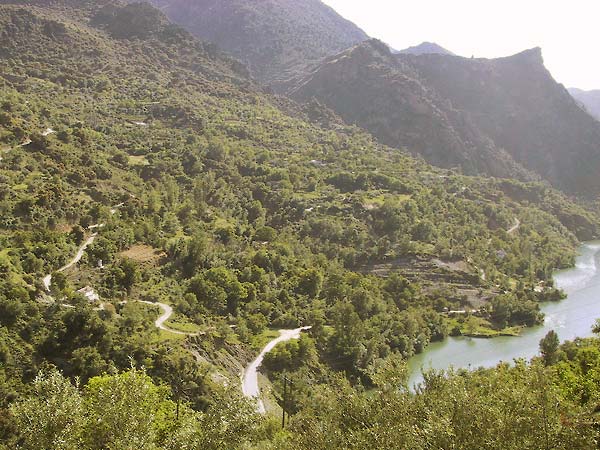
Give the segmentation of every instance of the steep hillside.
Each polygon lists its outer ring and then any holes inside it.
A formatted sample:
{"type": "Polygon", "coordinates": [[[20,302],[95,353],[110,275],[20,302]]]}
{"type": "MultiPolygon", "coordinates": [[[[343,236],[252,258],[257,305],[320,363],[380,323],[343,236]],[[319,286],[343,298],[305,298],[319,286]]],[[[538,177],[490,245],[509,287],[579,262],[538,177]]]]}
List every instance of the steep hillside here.
{"type": "Polygon", "coordinates": [[[427,161],[445,167],[458,165],[468,173],[482,173],[496,176],[529,177],[523,167],[566,191],[594,198],[600,191],[600,182],[596,176],[600,167],[600,124],[582,111],[566,90],[555,82],[544,66],[540,49],[535,49],[510,57],[493,60],[464,58],[449,55],[431,54],[414,55],[406,54],[392,55],[384,45],[372,40],[329,59],[292,91],[294,97],[301,100],[317,97],[348,121],[357,124],[370,131],[388,145],[403,146],[424,156],[427,161]]]}
{"type": "Polygon", "coordinates": [[[339,16],[335,11],[318,0],[151,0],[175,22],[181,25],[201,39],[212,42],[230,53],[248,66],[255,77],[263,83],[277,87],[284,81],[306,71],[306,69],[323,59],[367,39],[366,34],[355,25],[339,16]]]}
{"type": "Polygon", "coordinates": [[[492,60],[482,59],[470,59],[437,55],[424,55],[420,57],[405,56],[405,61],[418,71],[425,83],[451,102],[454,108],[468,112],[474,123],[482,132],[491,137],[497,146],[505,149],[520,163],[566,191],[593,198],[600,193],[600,181],[597,175],[600,170],[600,124],[583,111],[579,107],[564,87],[558,84],[544,66],[541,51],[538,47],[510,57],[492,60]]]}
{"type": "Polygon", "coordinates": [[[600,90],[585,91],[580,89],[574,88],[570,88],[569,92],[576,100],[582,104],[589,113],[597,119],[600,120],[600,90]]]}
{"type": "MultiPolygon", "coordinates": [[[[334,129],[320,128],[282,111],[276,100],[257,91],[232,62],[164,20],[162,15],[144,5],[108,5],[60,1],[51,8],[0,6],[0,31],[6,44],[0,50],[2,69],[0,192],[3,282],[0,294],[16,289],[32,301],[45,291],[41,278],[65,264],[81,242],[95,230],[100,234],[77,269],[70,270],[54,288],[53,296],[65,296],[65,302],[78,302],[77,290],[92,284],[105,302],[152,298],[174,306],[183,325],[194,329],[227,320],[239,326],[239,339],[246,344],[268,326],[296,326],[322,313],[331,319],[334,305],[347,296],[332,287],[344,284],[349,293],[359,280],[369,286],[354,302],[362,320],[371,322],[372,315],[433,314],[434,322],[442,321],[441,310],[468,306],[461,292],[468,289],[486,297],[497,294],[496,284],[511,292],[515,280],[547,279],[551,269],[571,263],[577,240],[596,236],[596,217],[549,188],[539,184],[501,183],[440,171],[397,150],[378,145],[363,131],[334,122],[334,129]],[[400,260],[406,261],[397,269],[415,284],[409,298],[393,300],[400,293],[385,293],[385,279],[372,276],[366,268],[400,260]],[[138,259],[144,270],[138,278],[124,276],[131,269],[126,254],[138,259]],[[463,261],[455,274],[433,260],[463,261]],[[517,216],[524,224],[518,233],[507,233],[517,216]],[[519,249],[534,246],[534,262],[519,249]],[[509,256],[499,261],[495,252],[501,250],[509,256]]],[[[538,319],[532,299],[547,294],[516,290],[511,301],[523,303],[534,323],[538,319]]],[[[406,333],[425,333],[426,341],[443,338],[445,332],[419,318],[420,326],[406,333]]],[[[45,356],[70,371],[69,357],[50,352],[45,356]]],[[[103,346],[102,357],[106,362],[117,357],[103,346]]],[[[16,323],[28,322],[27,316],[17,314],[16,323]]],[[[410,345],[403,350],[407,355],[419,350],[410,345]]],[[[387,319],[372,326],[388,328],[387,319]]]]}
{"type": "Polygon", "coordinates": [[[530,174],[516,163],[508,154],[500,149],[484,134],[478,128],[469,115],[458,109],[424,82],[409,62],[392,54],[386,45],[376,40],[371,40],[327,60],[295,89],[291,93],[292,97],[302,101],[317,98],[342,116],[347,122],[357,124],[371,132],[387,145],[405,148],[424,157],[428,162],[443,167],[460,167],[468,174],[483,173],[500,177],[531,178],[530,174]]]}

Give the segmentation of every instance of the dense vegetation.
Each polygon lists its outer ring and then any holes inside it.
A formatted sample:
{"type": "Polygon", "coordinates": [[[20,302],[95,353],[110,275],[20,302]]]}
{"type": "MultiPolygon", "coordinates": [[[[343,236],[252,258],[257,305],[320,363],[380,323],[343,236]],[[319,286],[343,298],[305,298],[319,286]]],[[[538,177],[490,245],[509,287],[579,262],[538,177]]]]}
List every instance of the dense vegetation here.
{"type": "MultiPolygon", "coordinates": [[[[474,316],[482,328],[497,329],[540,322],[539,302],[560,297],[551,285],[551,270],[571,264],[578,241],[597,235],[597,215],[544,184],[476,178],[439,170],[396,149],[381,146],[363,131],[337,123],[330,127],[314,124],[293,103],[264,94],[247,79],[243,67],[173,26],[156,10],[144,5],[96,7],[95,2],[56,2],[50,7],[0,5],[1,65],[0,132],[0,363],[0,432],[9,449],[18,441],[25,448],[234,448],[243,441],[283,439],[282,444],[318,448],[326,443],[302,441],[313,432],[315,416],[304,415],[295,434],[275,436],[274,424],[261,422],[222,383],[235,387],[240,370],[273,327],[313,326],[310,335],[277,351],[265,362],[269,371],[300,370],[299,380],[316,393],[293,407],[305,414],[318,409],[318,400],[335,401],[328,385],[334,383],[347,393],[380,386],[375,368],[410,356],[451,332],[468,333],[474,316]],[[154,328],[158,309],[137,300],[170,304],[177,311],[170,328],[200,334],[187,338],[154,328]],[[93,233],[98,234],[77,266],[58,272],[93,233]],[[90,286],[100,294],[102,306],[89,302],[79,289],[90,286]],[[450,320],[445,312],[459,308],[474,312],[468,317],[450,320]],[[50,292],[45,292],[42,278],[53,273],[50,292]],[[132,417],[125,427],[118,418],[132,417]],[[415,262],[429,268],[415,271],[415,262]]],[[[409,414],[421,398],[393,390],[390,402],[409,402],[397,414],[409,414]]],[[[506,369],[516,384],[527,385],[536,369],[506,369]]],[[[358,398],[376,410],[386,395],[358,398]]],[[[338,412],[331,412],[331,432],[345,427],[338,412]]],[[[441,392],[461,383],[464,378],[439,381],[441,392]]]]}
{"type": "Polygon", "coordinates": [[[281,90],[289,79],[306,74],[322,59],[367,39],[367,35],[354,24],[341,17],[332,9],[318,0],[148,0],[161,9],[171,19],[201,39],[213,42],[248,66],[253,76],[274,89],[281,90]]]}
{"type": "Polygon", "coordinates": [[[92,378],[84,387],[75,386],[57,372],[40,373],[33,383],[31,395],[12,404],[3,424],[16,434],[7,443],[26,449],[190,449],[327,449],[334,448],[355,449],[374,448],[407,449],[445,448],[478,449],[592,449],[598,446],[598,427],[600,356],[600,340],[596,338],[566,343],[554,349],[551,363],[545,358],[529,365],[522,361],[513,366],[501,365],[494,369],[444,374],[430,372],[416,394],[401,387],[404,379],[403,363],[392,359],[371,368],[376,385],[369,393],[350,385],[344,378],[332,374],[329,385],[311,386],[310,390],[298,391],[288,407],[295,412],[287,429],[282,432],[275,421],[262,418],[254,414],[251,406],[230,390],[215,387],[212,394],[215,401],[204,412],[196,412],[185,405],[178,409],[168,388],[158,386],[142,371],[131,369],[123,373],[92,378]]]}

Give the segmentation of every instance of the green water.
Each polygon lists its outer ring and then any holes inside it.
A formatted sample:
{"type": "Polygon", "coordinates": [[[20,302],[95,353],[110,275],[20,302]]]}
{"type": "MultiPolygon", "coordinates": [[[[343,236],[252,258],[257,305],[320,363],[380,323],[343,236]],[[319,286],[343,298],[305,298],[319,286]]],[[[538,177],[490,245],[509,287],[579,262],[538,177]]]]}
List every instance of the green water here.
{"type": "Polygon", "coordinates": [[[541,309],[545,314],[545,324],[537,327],[525,329],[520,337],[502,337],[491,339],[477,339],[461,337],[448,339],[442,342],[432,344],[422,354],[409,358],[409,386],[412,387],[422,381],[421,368],[446,369],[450,367],[465,368],[492,367],[502,361],[510,362],[517,358],[529,359],[539,353],[539,342],[552,328],[557,332],[561,341],[570,340],[576,337],[587,337],[592,335],[591,329],[596,319],[600,317],[600,241],[586,242],[581,246],[580,254],[576,261],[576,267],[554,273],[555,285],[567,292],[567,298],[563,301],[542,304],[541,309]]]}

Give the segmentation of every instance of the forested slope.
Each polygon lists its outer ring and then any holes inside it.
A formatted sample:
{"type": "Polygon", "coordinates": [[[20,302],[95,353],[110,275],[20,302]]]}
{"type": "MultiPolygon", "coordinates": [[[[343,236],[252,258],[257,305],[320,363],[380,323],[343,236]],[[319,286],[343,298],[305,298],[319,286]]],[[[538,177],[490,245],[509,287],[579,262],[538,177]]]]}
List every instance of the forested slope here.
{"type": "Polygon", "coordinates": [[[304,74],[323,59],[367,39],[367,35],[357,26],[341,17],[337,12],[319,0],[151,0],[152,4],[160,8],[167,16],[199,38],[214,43],[247,65],[254,76],[263,83],[280,90],[288,79],[304,74]]]}

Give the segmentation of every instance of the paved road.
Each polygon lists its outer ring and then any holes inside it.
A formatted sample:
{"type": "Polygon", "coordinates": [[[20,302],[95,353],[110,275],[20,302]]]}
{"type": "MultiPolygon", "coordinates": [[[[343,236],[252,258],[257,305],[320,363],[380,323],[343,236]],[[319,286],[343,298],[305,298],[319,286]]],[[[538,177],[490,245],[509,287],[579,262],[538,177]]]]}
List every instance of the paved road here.
{"type": "MultiPolygon", "coordinates": [[[[62,272],[70,268],[78,263],[82,258],[84,253],[88,246],[93,243],[98,233],[93,233],[89,238],[84,241],[78,249],[77,253],[66,265],[60,268],[57,272],[62,272]]],[[[42,280],[43,285],[46,291],[49,293],[52,279],[52,275],[50,274],[45,276],[42,280]]]]}
{"type": "MultiPolygon", "coordinates": [[[[95,232],[87,239],[82,243],[73,259],[67,264],[59,269],[58,268],[58,272],[62,272],[68,269],[78,263],[82,258],[84,253],[88,246],[93,243],[98,234],[99,233],[95,232]]],[[[49,293],[52,279],[52,275],[48,274],[42,279],[42,283],[46,291],[49,293]]],[[[99,229],[104,227],[106,225],[102,223],[103,224],[95,224],[88,227],[89,230],[99,229]]],[[[118,208],[122,207],[123,203],[113,206],[110,211],[111,215],[113,215],[117,212],[118,208]]],[[[49,128],[48,130],[52,132],[55,132],[49,128]]]]}
{"type": "Polygon", "coordinates": [[[302,331],[310,329],[312,327],[303,327],[291,330],[279,330],[280,336],[267,344],[258,356],[244,371],[242,375],[242,391],[244,396],[257,400],[257,411],[261,414],[265,414],[266,410],[263,402],[260,398],[260,391],[258,383],[258,369],[262,363],[265,356],[268,353],[279,343],[299,338],[302,331]]]}
{"type": "Polygon", "coordinates": [[[516,232],[520,228],[521,224],[520,220],[517,218],[515,218],[514,221],[514,225],[510,228],[507,231],[508,234],[512,234],[516,232]]]}
{"type": "Polygon", "coordinates": [[[168,305],[163,303],[144,301],[140,301],[138,302],[154,306],[159,306],[163,312],[155,321],[155,326],[160,329],[171,333],[188,336],[197,336],[201,333],[196,333],[184,332],[172,329],[164,325],[165,322],[169,320],[173,313],[172,307],[168,305]]]}

